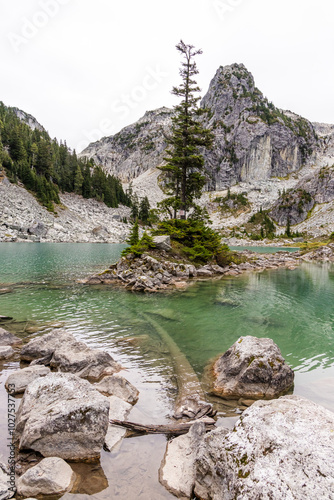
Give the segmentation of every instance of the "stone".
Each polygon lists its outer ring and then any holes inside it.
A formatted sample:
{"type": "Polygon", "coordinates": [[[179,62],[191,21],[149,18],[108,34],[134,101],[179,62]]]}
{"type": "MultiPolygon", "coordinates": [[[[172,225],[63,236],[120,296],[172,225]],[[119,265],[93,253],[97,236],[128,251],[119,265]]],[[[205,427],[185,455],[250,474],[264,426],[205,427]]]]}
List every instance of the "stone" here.
{"type": "Polygon", "coordinates": [[[299,500],[332,499],[334,491],[334,413],[312,402],[297,396],[283,396],[276,400],[256,402],[243,413],[232,432],[219,428],[207,434],[199,445],[195,466],[195,495],[202,500],[217,500],[290,499],[299,500]]]}
{"type": "Polygon", "coordinates": [[[0,499],[2,500],[6,500],[12,498],[15,494],[15,490],[16,492],[14,477],[13,480],[13,485],[10,484],[11,478],[8,467],[4,464],[0,462],[0,499]]]}
{"type": "Polygon", "coordinates": [[[160,236],[153,236],[153,241],[157,249],[161,250],[170,251],[172,247],[171,248],[171,243],[170,236],[168,235],[162,235],[160,236]]]}
{"type": "Polygon", "coordinates": [[[2,328],[0,328],[0,346],[3,346],[14,345],[22,343],[22,340],[18,337],[12,334],[6,330],[2,328]]]}
{"type": "Polygon", "coordinates": [[[47,232],[47,229],[42,221],[38,220],[37,219],[28,229],[28,234],[36,236],[45,236],[47,232]]]}
{"type": "Polygon", "coordinates": [[[73,335],[65,330],[56,329],[49,333],[33,339],[21,349],[21,359],[29,361],[33,360],[44,364],[48,364],[59,371],[75,373],[82,378],[87,378],[93,381],[97,381],[104,376],[113,374],[121,368],[108,353],[97,349],[92,349],[82,342],[78,342],[73,335]]]}
{"type": "Polygon", "coordinates": [[[5,360],[11,358],[15,353],[15,352],[11,346],[0,346],[0,360],[5,360]]]}
{"type": "Polygon", "coordinates": [[[17,480],[17,493],[22,496],[43,495],[61,495],[71,490],[75,481],[76,476],[72,469],[63,459],[55,457],[49,457],[43,459],[40,463],[29,469],[17,480]]]}
{"type": "Polygon", "coordinates": [[[57,369],[62,372],[67,372],[74,373],[83,378],[87,378],[91,381],[99,381],[103,376],[111,375],[120,370],[120,366],[108,353],[98,349],[92,349],[82,342],[75,341],[68,344],[62,345],[56,349],[50,362],[50,366],[57,369]]]}
{"type": "Polygon", "coordinates": [[[54,352],[58,347],[62,345],[71,343],[76,341],[75,337],[70,333],[65,330],[61,329],[56,329],[44,335],[36,337],[28,342],[26,345],[24,345],[21,351],[21,360],[31,361],[40,358],[45,357],[49,357],[51,358],[54,352]]]}
{"type": "Polygon", "coordinates": [[[23,393],[28,385],[37,378],[45,376],[50,373],[50,368],[45,366],[41,366],[35,365],[36,366],[31,366],[12,372],[7,379],[5,383],[5,386],[8,391],[10,387],[10,393],[13,394],[23,393]]]}
{"type": "Polygon", "coordinates": [[[198,447],[205,434],[205,425],[199,421],[193,424],[187,434],[179,436],[168,442],[167,449],[159,470],[159,482],[174,495],[179,498],[191,498],[195,481],[195,463],[197,456],[198,447]]]}
{"type": "Polygon", "coordinates": [[[245,336],[238,339],[215,363],[213,369],[214,380],[213,385],[213,393],[225,399],[269,399],[277,397],[292,388],[294,379],[294,374],[292,370],[286,363],[278,347],[271,339],[265,338],[258,338],[250,336],[245,336]]]}
{"type": "Polygon", "coordinates": [[[197,277],[212,277],[213,273],[208,269],[202,267],[197,269],[197,277]]]}
{"type": "Polygon", "coordinates": [[[36,379],[30,383],[25,392],[16,416],[16,433],[19,449],[31,449],[40,453],[45,457],[56,456],[67,460],[82,460],[98,458],[108,427],[109,401],[94,388],[88,381],[84,380],[73,374],[61,373],[51,373],[44,377],[36,379]]]}
{"type": "MultiPolygon", "coordinates": [[[[132,408],[132,405],[119,398],[116,396],[112,396],[108,398],[110,403],[109,420],[125,420],[132,408]]],[[[109,423],[108,429],[105,438],[104,448],[108,451],[111,451],[125,436],[127,432],[125,428],[115,425],[109,423]]]]}
{"type": "Polygon", "coordinates": [[[139,395],[139,391],[128,381],[123,377],[119,375],[105,376],[100,382],[93,386],[100,392],[105,395],[112,396],[116,396],[121,399],[133,405],[137,402],[139,395]]]}

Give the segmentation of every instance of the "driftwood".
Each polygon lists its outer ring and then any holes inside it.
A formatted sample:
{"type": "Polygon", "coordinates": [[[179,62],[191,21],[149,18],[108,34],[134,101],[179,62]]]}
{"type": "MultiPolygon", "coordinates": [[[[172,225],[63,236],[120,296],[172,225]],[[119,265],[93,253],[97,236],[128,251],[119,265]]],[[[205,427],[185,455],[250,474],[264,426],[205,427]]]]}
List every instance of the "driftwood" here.
{"type": "MultiPolygon", "coordinates": [[[[194,421],[184,423],[176,424],[152,425],[145,425],[131,422],[127,421],[122,421],[114,419],[109,421],[111,425],[116,425],[124,427],[134,432],[150,434],[168,434],[177,435],[186,434],[189,430],[192,425],[193,425],[194,421]]],[[[197,421],[203,422],[205,424],[206,430],[212,430],[215,425],[215,421],[210,418],[204,418],[197,421]]]]}

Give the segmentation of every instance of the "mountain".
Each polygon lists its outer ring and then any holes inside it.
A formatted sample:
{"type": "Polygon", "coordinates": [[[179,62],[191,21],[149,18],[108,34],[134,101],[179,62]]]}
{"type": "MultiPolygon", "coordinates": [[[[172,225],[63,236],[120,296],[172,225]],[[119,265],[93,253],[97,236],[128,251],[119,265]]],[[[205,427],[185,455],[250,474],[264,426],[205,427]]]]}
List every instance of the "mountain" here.
{"type": "Polygon", "coordinates": [[[36,129],[40,131],[41,132],[45,132],[45,128],[36,120],[36,118],[31,115],[20,109],[15,107],[16,108],[12,108],[13,111],[16,115],[23,123],[27,124],[32,131],[36,129]]]}
{"type": "Polygon", "coordinates": [[[172,110],[165,107],[152,111],[148,111],[139,121],[124,128],[118,133],[113,136],[105,137],[98,141],[92,143],[77,156],[82,157],[93,158],[96,163],[102,166],[106,173],[118,176],[124,182],[128,182],[142,174],[146,171],[162,163],[166,144],[164,136],[169,132],[171,124],[172,110]]]}
{"type": "Polygon", "coordinates": [[[2,178],[4,171],[10,181],[15,183],[20,182],[36,196],[37,200],[51,211],[55,211],[55,205],[60,203],[59,192],[74,192],[87,198],[95,198],[103,201],[110,207],[117,207],[118,203],[129,204],[130,200],[124,192],[120,181],[116,177],[105,174],[102,169],[91,161],[84,159],[78,159],[76,153],[68,148],[66,144],[51,138],[42,125],[32,116],[19,109],[6,106],[0,101],[0,169],[2,178]]]}
{"type": "MultiPolygon", "coordinates": [[[[205,111],[203,118],[204,124],[213,130],[215,137],[213,149],[204,152],[208,190],[220,190],[239,182],[268,179],[274,176],[282,177],[299,170],[312,156],[318,145],[318,138],[313,125],[307,120],[291,112],[279,110],[256,88],[252,74],[241,63],[218,68],[208,90],[201,102],[201,106],[205,111]]],[[[164,137],[170,129],[173,111],[167,108],[147,112],[139,121],[125,128],[115,135],[90,144],[80,155],[93,159],[109,173],[119,176],[124,183],[137,177],[147,170],[160,165],[163,161],[166,144],[164,137]]]]}

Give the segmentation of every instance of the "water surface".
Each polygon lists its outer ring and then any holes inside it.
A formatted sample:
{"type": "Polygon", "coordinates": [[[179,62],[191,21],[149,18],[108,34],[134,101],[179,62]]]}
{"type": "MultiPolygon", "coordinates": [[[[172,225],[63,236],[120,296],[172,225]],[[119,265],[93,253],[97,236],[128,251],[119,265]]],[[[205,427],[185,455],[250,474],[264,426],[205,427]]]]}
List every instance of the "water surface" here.
{"type": "MultiPolygon", "coordinates": [[[[39,327],[49,331],[53,326],[63,325],[77,337],[92,346],[104,348],[125,367],[124,375],[140,389],[140,399],[128,418],[145,423],[162,423],[168,421],[172,414],[176,395],[173,365],[169,352],[150,321],[154,319],[165,329],[188,359],[200,379],[208,363],[219,354],[224,352],[242,335],[272,338],[279,346],[283,355],[296,373],[294,393],[308,397],[334,411],[334,309],[334,266],[330,264],[304,264],[295,270],[277,269],[259,273],[246,273],[237,277],[226,277],[217,281],[202,281],[193,284],[183,291],[154,294],[131,293],[111,286],[86,286],[76,280],[105,269],[118,258],[123,245],[93,244],[46,244],[0,243],[0,288],[8,287],[12,292],[0,295],[0,314],[15,317],[23,336],[32,338],[39,327]]],[[[68,494],[63,498],[79,500],[93,497],[99,499],[115,498],[126,499],[174,499],[158,482],[158,468],[164,454],[166,443],[165,436],[146,436],[128,439],[110,453],[102,452],[101,469],[85,474],[88,478],[86,488],[76,495],[68,494]]],[[[6,417],[2,410],[0,421],[0,460],[5,460],[6,417]]],[[[4,363],[0,381],[2,385],[10,370],[17,369],[17,362],[4,363]]],[[[235,419],[226,417],[221,409],[219,425],[231,425],[235,419]]],[[[1,384],[0,391],[0,403],[5,409],[7,396],[1,384]]],[[[14,328],[14,323],[6,326],[14,328]]]]}

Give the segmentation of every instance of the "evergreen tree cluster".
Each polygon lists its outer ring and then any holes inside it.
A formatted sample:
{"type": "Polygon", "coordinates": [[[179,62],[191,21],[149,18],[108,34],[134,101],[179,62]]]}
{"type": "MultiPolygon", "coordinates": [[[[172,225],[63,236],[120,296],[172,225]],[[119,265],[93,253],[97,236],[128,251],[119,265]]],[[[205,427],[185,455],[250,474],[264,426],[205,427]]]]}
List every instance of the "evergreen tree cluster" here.
{"type": "Polygon", "coordinates": [[[32,192],[40,202],[50,210],[54,209],[53,203],[60,203],[59,192],[73,192],[81,195],[85,198],[95,198],[103,202],[110,207],[117,207],[119,203],[129,206],[131,205],[131,198],[124,192],[119,179],[104,172],[100,166],[95,166],[93,159],[78,158],[75,151],[71,150],[66,144],[50,138],[49,134],[44,129],[32,128],[18,118],[15,108],[9,108],[0,101],[0,167],[4,168],[9,179],[13,182],[21,181],[27,190],[32,192]]]}

